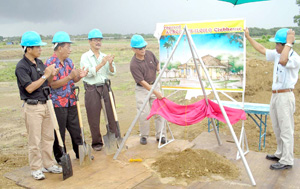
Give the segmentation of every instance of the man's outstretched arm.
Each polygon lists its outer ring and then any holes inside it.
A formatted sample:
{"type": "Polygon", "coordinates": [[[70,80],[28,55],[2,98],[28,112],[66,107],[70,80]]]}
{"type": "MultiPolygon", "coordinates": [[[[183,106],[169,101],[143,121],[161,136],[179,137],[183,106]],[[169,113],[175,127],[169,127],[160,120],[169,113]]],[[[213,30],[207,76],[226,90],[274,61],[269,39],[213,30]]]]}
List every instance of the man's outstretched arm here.
{"type": "Polygon", "coordinates": [[[255,49],[259,52],[264,55],[266,55],[266,48],[262,45],[260,44],[252,38],[251,37],[249,33],[249,31],[248,28],[244,29],[245,35],[245,36],[250,43],[254,48],[255,49]]]}

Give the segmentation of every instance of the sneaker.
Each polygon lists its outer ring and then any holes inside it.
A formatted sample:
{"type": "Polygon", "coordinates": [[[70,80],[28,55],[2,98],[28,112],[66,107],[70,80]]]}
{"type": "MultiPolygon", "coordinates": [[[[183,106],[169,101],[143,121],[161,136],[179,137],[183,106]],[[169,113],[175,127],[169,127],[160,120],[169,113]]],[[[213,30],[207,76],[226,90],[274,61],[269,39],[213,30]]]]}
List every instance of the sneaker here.
{"type": "Polygon", "coordinates": [[[41,170],[37,170],[35,171],[31,171],[31,174],[33,178],[37,180],[41,180],[45,179],[45,176],[41,170]]]}
{"type": "Polygon", "coordinates": [[[54,165],[48,168],[42,168],[42,171],[45,173],[53,173],[57,174],[62,173],[62,168],[57,166],[58,165],[54,165]]]}
{"type": "Polygon", "coordinates": [[[140,140],[140,144],[145,145],[147,144],[147,138],[143,137],[141,137],[140,140]]]}
{"type": "MultiPolygon", "coordinates": [[[[167,138],[163,137],[161,139],[161,144],[165,144],[166,143],[166,139],[167,138]]],[[[155,139],[157,140],[158,143],[159,141],[159,139],[155,139]]]]}

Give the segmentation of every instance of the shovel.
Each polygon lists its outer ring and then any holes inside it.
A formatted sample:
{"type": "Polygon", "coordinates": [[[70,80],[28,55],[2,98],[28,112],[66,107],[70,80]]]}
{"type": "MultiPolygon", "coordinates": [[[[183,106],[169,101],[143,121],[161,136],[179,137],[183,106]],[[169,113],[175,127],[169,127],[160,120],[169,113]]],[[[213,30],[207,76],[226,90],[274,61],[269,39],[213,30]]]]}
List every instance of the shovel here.
{"type": "Polygon", "coordinates": [[[104,115],[106,126],[107,131],[106,135],[103,136],[103,138],[105,146],[105,151],[107,155],[109,155],[114,154],[117,150],[118,149],[117,145],[117,141],[115,135],[115,133],[111,132],[109,126],[107,114],[106,110],[103,96],[103,92],[102,91],[101,98],[101,103],[104,115]]]}
{"type": "Polygon", "coordinates": [[[116,128],[118,136],[118,145],[119,147],[121,143],[123,139],[124,138],[121,138],[120,128],[119,125],[118,118],[115,106],[113,94],[112,96],[111,83],[112,82],[108,79],[105,79],[105,83],[107,86],[108,87],[110,100],[113,112],[115,121],[116,121],[116,128]]]}
{"type": "Polygon", "coordinates": [[[84,160],[87,160],[88,165],[89,164],[93,158],[91,155],[91,146],[87,144],[86,144],[84,136],[84,132],[82,120],[81,111],[80,107],[79,96],[80,90],[78,86],[74,86],[73,85],[72,90],[75,91],[77,104],[77,108],[79,123],[81,131],[82,140],[83,144],[78,146],[79,148],[79,153],[80,165],[82,165],[84,160]],[[78,90],[77,95],[76,93],[76,89],[78,90]]]}
{"type": "Polygon", "coordinates": [[[64,180],[74,175],[73,174],[73,173],[71,161],[69,154],[66,153],[59,129],[59,128],[55,112],[53,107],[53,103],[50,97],[49,98],[50,92],[50,87],[46,86],[48,87],[44,87],[43,90],[44,93],[47,97],[47,106],[49,110],[50,114],[50,117],[56,133],[60,148],[63,155],[62,156],[60,159],[61,160],[61,164],[63,171],[63,180],[64,180]]]}

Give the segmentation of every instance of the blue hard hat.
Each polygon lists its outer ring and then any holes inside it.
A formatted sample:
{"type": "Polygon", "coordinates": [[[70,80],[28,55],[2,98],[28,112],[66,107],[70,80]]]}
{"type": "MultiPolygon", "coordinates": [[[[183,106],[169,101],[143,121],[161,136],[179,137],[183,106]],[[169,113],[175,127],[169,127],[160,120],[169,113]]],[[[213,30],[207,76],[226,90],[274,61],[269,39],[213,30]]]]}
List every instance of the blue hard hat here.
{"type": "Polygon", "coordinates": [[[40,35],[37,32],[33,31],[29,31],[25,32],[22,36],[21,40],[21,44],[20,45],[22,46],[27,46],[25,47],[32,46],[43,46],[47,44],[48,43],[42,42],[40,35]]]}
{"type": "Polygon", "coordinates": [[[289,29],[287,28],[281,28],[283,29],[279,29],[276,33],[274,38],[270,38],[269,41],[271,42],[282,43],[286,43],[286,41],[287,33],[289,29]]]}
{"type": "Polygon", "coordinates": [[[94,29],[90,31],[88,35],[88,39],[99,38],[103,39],[101,38],[103,38],[102,32],[98,29],[94,29]]]}
{"type": "Polygon", "coordinates": [[[131,47],[134,48],[141,48],[146,46],[147,44],[147,43],[141,35],[133,35],[131,39],[131,47]]]}
{"type": "Polygon", "coordinates": [[[69,34],[63,31],[59,31],[58,33],[57,31],[53,37],[52,43],[72,43],[72,41],[70,41],[70,36],[68,35],[69,34]]]}

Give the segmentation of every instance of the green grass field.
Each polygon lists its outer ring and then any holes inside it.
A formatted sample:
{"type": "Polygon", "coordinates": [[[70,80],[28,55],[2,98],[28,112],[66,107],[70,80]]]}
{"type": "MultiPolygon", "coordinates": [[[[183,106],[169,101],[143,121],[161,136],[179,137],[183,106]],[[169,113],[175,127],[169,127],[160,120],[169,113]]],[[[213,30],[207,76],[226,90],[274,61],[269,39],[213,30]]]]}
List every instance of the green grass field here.
{"type": "MultiPolygon", "coordinates": [[[[6,45],[0,44],[0,82],[10,81],[14,81],[16,79],[14,71],[16,65],[18,61],[22,58],[23,54],[22,48],[18,45],[6,45]]],[[[130,39],[120,39],[118,40],[103,40],[101,51],[106,54],[111,54],[115,55],[115,62],[118,66],[118,64],[128,64],[130,61],[133,55],[130,45],[130,39]]],[[[81,55],[85,52],[89,50],[89,45],[88,40],[84,41],[75,41],[72,45],[72,52],[70,56],[74,63],[76,67],[79,67],[81,55]]],[[[44,61],[49,57],[52,56],[53,52],[52,45],[50,40],[46,40],[47,44],[46,46],[42,47],[42,53],[40,59],[44,61]]],[[[158,57],[159,53],[158,44],[156,38],[147,39],[148,44],[147,49],[152,50],[158,57]]]]}

